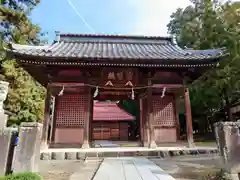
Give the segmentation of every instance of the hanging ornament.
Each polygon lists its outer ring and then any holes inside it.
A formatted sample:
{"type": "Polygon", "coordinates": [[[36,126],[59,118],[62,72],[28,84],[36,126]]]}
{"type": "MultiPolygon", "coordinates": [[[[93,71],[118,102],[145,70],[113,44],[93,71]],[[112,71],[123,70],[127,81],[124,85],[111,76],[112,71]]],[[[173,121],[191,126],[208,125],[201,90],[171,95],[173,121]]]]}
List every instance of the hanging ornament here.
{"type": "Polygon", "coordinates": [[[113,86],[113,83],[110,81],[106,81],[108,82],[104,85],[107,86],[113,86]]]}
{"type": "Polygon", "coordinates": [[[131,99],[134,100],[135,98],[134,89],[132,87],[131,99]]]}
{"type": "Polygon", "coordinates": [[[162,98],[165,96],[166,88],[165,86],[162,91],[161,99],[162,98]]]}
{"type": "Polygon", "coordinates": [[[98,96],[99,92],[98,86],[96,86],[96,89],[93,96],[94,98],[98,96]]]}
{"type": "Polygon", "coordinates": [[[64,85],[58,95],[58,96],[62,96],[64,92],[64,85]]]}
{"type": "Polygon", "coordinates": [[[133,85],[131,81],[129,81],[124,85],[127,86],[131,86],[132,88],[133,85]]]}

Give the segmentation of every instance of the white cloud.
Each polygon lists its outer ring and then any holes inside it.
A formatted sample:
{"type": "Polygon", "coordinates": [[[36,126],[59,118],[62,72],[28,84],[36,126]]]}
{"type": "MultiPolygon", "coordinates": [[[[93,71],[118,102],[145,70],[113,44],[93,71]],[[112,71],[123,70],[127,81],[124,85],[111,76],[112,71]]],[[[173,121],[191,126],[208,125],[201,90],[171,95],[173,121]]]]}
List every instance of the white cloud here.
{"type": "Polygon", "coordinates": [[[133,6],[137,13],[138,13],[134,22],[132,22],[134,27],[131,33],[132,34],[139,35],[160,36],[166,36],[167,34],[167,29],[166,25],[167,25],[170,19],[170,15],[178,8],[181,7],[183,8],[190,4],[190,0],[128,0],[129,6],[133,6]]]}

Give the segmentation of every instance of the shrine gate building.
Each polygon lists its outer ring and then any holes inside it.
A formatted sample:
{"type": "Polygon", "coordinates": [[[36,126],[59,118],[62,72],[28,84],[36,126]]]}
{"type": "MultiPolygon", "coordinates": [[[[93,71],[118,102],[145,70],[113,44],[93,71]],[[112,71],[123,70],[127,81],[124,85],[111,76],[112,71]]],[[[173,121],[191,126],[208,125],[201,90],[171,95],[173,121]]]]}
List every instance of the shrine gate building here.
{"type": "Polygon", "coordinates": [[[93,130],[93,101],[102,98],[113,100],[132,99],[139,102],[140,122],[140,139],[143,146],[156,147],[158,143],[169,142],[176,142],[179,138],[179,132],[178,110],[176,104],[176,98],[184,95],[185,103],[187,135],[189,146],[194,145],[191,114],[191,109],[187,84],[188,79],[194,80],[203,74],[207,69],[215,67],[218,63],[220,59],[226,55],[222,49],[206,50],[197,50],[183,49],[176,45],[173,39],[169,37],[147,37],[133,36],[99,35],[65,34],[57,33],[55,43],[45,46],[32,46],[15,44],[11,44],[11,49],[7,50],[8,54],[13,55],[24,69],[30,74],[47,89],[45,104],[45,113],[43,123],[43,131],[42,138],[43,144],[47,144],[48,125],[51,124],[51,128],[49,144],[60,144],[64,145],[75,144],[83,148],[87,148],[91,146],[91,142],[96,135],[93,130]],[[50,109],[51,102],[54,108],[51,116],[50,109]]]}

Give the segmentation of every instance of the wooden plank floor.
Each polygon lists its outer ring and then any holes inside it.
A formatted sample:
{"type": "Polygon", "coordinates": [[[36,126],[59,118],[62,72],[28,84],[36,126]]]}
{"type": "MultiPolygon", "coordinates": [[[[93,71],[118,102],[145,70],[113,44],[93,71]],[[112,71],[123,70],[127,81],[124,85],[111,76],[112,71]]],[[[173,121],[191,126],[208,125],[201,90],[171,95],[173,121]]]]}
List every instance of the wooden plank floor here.
{"type": "Polygon", "coordinates": [[[166,173],[158,166],[151,161],[146,158],[140,157],[121,157],[119,158],[105,158],[95,176],[93,180],[175,180],[173,177],[166,173]]]}

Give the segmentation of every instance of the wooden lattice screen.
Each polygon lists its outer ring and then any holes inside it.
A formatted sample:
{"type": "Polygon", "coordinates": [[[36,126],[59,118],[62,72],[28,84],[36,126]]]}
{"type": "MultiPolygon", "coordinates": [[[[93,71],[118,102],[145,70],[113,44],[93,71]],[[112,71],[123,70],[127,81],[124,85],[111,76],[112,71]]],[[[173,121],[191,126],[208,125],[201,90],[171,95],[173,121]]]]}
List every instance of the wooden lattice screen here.
{"type": "Polygon", "coordinates": [[[56,117],[56,126],[59,127],[82,127],[84,126],[85,114],[85,110],[87,110],[88,100],[86,95],[82,94],[65,94],[62,96],[58,97],[56,117]]]}
{"type": "Polygon", "coordinates": [[[156,96],[153,96],[153,107],[154,121],[154,125],[157,126],[168,127],[172,127],[176,125],[176,119],[174,109],[175,108],[174,105],[175,105],[174,98],[173,96],[166,96],[162,98],[158,95],[154,95],[156,96]]]}

